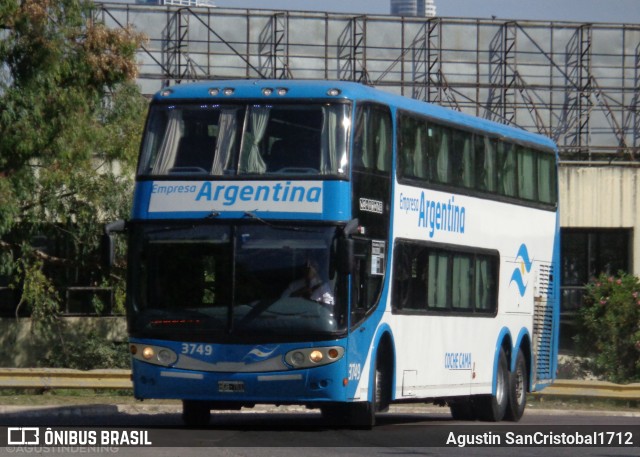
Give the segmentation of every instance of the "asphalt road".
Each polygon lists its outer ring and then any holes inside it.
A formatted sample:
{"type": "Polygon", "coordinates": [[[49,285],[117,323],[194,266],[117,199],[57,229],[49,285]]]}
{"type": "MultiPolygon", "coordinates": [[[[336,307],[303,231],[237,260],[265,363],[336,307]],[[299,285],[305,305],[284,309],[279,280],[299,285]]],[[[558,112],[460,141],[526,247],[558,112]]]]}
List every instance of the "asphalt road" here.
{"type": "Polygon", "coordinates": [[[97,405],[67,407],[0,407],[0,455],[43,455],[108,454],[162,457],[167,456],[310,456],[396,456],[418,455],[531,456],[538,457],[561,456],[640,456],[640,411],[603,412],[553,411],[528,410],[519,424],[452,421],[447,408],[423,407],[395,407],[390,413],[378,415],[378,425],[371,431],[343,429],[324,421],[318,413],[296,408],[259,408],[255,411],[213,413],[210,426],[192,431],[184,427],[177,407],[97,405]],[[50,443],[53,437],[60,440],[57,446],[33,446],[8,444],[9,427],[30,427],[29,432],[37,428],[41,444],[46,432],[50,443]],[[76,439],[87,439],[93,432],[95,440],[79,446],[69,446],[68,441],[75,433],[76,439]],[[143,440],[143,446],[129,447],[121,445],[136,439],[143,440]],[[102,432],[108,439],[103,447],[100,441],[102,432]],[[585,446],[576,447],[577,440],[587,441],[585,446]]]}

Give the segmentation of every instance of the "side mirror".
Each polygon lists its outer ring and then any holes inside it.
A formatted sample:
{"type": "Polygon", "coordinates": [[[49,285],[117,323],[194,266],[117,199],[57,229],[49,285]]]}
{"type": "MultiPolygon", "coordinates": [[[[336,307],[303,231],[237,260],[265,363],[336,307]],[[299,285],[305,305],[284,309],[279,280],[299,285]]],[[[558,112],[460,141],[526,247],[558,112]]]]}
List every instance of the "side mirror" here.
{"type": "Polygon", "coordinates": [[[342,230],[342,237],[339,238],[337,244],[337,253],[336,257],[337,261],[336,263],[338,272],[344,274],[351,274],[355,268],[355,241],[349,237],[356,232],[360,223],[357,218],[356,218],[349,221],[342,230]]]}
{"type": "Polygon", "coordinates": [[[114,233],[121,233],[125,231],[126,225],[125,220],[119,220],[105,225],[104,232],[101,241],[101,249],[102,265],[108,269],[114,265],[115,259],[115,244],[114,233]]]}
{"type": "Polygon", "coordinates": [[[355,262],[354,247],[355,245],[354,240],[347,238],[342,238],[338,240],[337,253],[337,268],[339,272],[345,274],[349,274],[353,272],[355,267],[355,262]]]}

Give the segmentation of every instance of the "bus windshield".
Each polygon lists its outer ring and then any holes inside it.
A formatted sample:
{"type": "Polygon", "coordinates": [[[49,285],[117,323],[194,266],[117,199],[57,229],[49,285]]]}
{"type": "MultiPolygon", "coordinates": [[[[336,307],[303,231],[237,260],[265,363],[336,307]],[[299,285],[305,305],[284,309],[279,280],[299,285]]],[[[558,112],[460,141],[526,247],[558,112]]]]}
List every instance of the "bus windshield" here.
{"type": "Polygon", "coordinates": [[[187,174],[192,175],[259,175],[282,174],[347,176],[348,138],[350,122],[350,105],[346,103],[275,104],[222,105],[218,104],[185,103],[172,105],[158,104],[151,107],[143,145],[138,174],[158,176],[187,174]]]}
{"type": "Polygon", "coordinates": [[[133,335],[192,341],[258,340],[263,341],[295,338],[301,340],[325,337],[341,332],[346,326],[346,313],[339,280],[333,265],[334,256],[330,255],[337,228],[282,227],[255,225],[224,226],[216,225],[176,226],[140,225],[134,231],[132,240],[135,247],[131,264],[135,266],[131,274],[129,307],[133,335]]]}

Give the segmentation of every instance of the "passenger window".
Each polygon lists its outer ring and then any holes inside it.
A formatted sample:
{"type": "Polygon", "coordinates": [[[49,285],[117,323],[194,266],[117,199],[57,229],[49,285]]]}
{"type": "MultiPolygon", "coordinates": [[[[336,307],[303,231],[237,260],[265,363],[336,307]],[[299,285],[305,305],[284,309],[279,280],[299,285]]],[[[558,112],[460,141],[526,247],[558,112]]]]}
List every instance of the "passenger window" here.
{"type": "Polygon", "coordinates": [[[356,132],[354,142],[354,167],[370,171],[388,172],[391,170],[392,150],[392,135],[391,120],[389,110],[372,105],[365,105],[359,110],[356,125],[356,132]]]}
{"type": "Polygon", "coordinates": [[[394,312],[423,313],[427,312],[444,313],[486,314],[495,312],[497,305],[498,254],[493,252],[472,252],[444,249],[427,243],[407,240],[397,240],[394,253],[394,277],[392,287],[392,308],[394,312]]]}

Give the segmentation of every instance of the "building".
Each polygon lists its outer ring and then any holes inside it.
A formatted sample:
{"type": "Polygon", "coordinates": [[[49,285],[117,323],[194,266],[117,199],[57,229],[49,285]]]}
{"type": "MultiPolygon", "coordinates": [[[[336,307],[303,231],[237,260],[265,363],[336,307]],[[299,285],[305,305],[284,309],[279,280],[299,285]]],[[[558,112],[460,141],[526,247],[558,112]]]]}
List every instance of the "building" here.
{"type": "Polygon", "coordinates": [[[403,16],[432,17],[436,17],[436,11],[435,0],[390,0],[390,14],[394,15],[403,16]]]}

